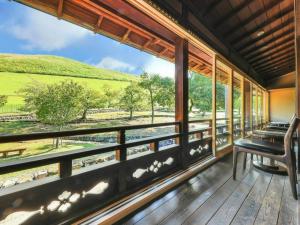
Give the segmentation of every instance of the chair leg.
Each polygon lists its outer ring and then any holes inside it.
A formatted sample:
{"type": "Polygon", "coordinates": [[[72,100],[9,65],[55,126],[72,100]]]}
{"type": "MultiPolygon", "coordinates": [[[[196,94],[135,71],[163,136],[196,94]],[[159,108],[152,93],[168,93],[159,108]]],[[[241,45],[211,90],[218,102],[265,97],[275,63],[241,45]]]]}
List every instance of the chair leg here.
{"type": "Polygon", "coordinates": [[[248,153],[244,152],[243,159],[243,170],[247,169],[246,168],[247,162],[247,154],[248,153]]]}
{"type": "Polygon", "coordinates": [[[297,201],[298,199],[297,192],[297,188],[295,172],[296,172],[293,167],[293,166],[288,165],[288,169],[287,169],[289,177],[291,188],[293,196],[297,201]]]}
{"type": "Polygon", "coordinates": [[[233,150],[233,180],[236,180],[236,175],[237,163],[238,151],[238,147],[234,147],[233,150]]]}

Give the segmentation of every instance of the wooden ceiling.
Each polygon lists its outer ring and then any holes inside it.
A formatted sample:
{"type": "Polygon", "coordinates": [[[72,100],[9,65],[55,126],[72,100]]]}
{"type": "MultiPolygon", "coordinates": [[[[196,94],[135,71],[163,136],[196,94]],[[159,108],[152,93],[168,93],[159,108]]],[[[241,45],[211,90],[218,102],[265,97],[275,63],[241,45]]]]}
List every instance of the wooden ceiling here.
{"type": "Polygon", "coordinates": [[[193,32],[197,34],[216,49],[229,58],[245,72],[253,74],[253,78],[258,79],[257,75],[266,82],[271,79],[288,73],[295,70],[294,18],[294,0],[203,0],[199,1],[193,0],[167,0],[163,1],[155,0],[150,0],[174,17],[180,18],[178,22],[185,26],[193,32]],[[186,18],[181,19],[183,14],[187,14],[186,18]]]}

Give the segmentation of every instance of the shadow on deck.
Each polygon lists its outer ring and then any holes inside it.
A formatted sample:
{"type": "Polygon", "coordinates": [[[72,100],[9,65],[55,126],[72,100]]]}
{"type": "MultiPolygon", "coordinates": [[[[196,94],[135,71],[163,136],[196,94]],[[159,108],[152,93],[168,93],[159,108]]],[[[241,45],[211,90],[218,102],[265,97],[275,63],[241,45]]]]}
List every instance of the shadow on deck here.
{"type": "Polygon", "coordinates": [[[193,224],[202,225],[206,224],[215,225],[225,225],[229,224],[238,225],[248,225],[252,224],[263,225],[286,225],[288,224],[295,225],[299,224],[300,201],[294,200],[291,193],[288,177],[270,174],[254,169],[248,162],[247,169],[243,172],[239,166],[237,180],[233,182],[232,175],[232,156],[231,154],[206,170],[200,173],[175,189],[134,214],[117,224],[130,225],[134,224],[141,225],[168,224],[172,225],[181,224],[193,224]]]}

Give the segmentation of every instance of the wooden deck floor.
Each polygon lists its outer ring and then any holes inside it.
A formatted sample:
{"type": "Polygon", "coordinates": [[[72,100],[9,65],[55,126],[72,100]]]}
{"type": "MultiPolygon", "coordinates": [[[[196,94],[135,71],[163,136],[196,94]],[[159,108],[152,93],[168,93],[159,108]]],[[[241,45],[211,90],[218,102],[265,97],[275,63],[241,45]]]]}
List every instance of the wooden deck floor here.
{"type": "Polygon", "coordinates": [[[238,225],[248,225],[252,224],[259,225],[299,225],[300,205],[300,201],[294,200],[291,193],[289,181],[287,177],[265,173],[252,168],[248,162],[247,170],[243,172],[239,166],[238,181],[233,181],[232,176],[232,156],[227,157],[183,184],[171,192],[162,197],[118,224],[131,225],[135,224],[140,225],[169,224],[169,225],[186,224],[191,224],[202,225],[206,224],[213,225],[225,225],[229,224],[238,225]]]}

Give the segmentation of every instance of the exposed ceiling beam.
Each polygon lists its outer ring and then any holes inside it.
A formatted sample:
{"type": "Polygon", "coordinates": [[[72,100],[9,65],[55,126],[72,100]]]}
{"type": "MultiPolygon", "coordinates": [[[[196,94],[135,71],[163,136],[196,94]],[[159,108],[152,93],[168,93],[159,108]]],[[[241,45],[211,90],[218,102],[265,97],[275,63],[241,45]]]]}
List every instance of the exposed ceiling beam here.
{"type": "Polygon", "coordinates": [[[232,10],[223,16],[215,23],[214,23],[213,27],[216,29],[221,26],[227,21],[231,19],[233,16],[237,15],[238,12],[242,10],[246,7],[252,2],[255,0],[246,0],[240,4],[232,10]]]}
{"type": "Polygon", "coordinates": [[[292,54],[290,53],[294,54],[293,50],[292,52],[293,49],[286,49],[288,50],[284,51],[279,54],[275,54],[270,57],[267,57],[263,60],[257,61],[256,63],[252,63],[253,67],[256,67],[263,64],[267,62],[269,62],[276,59],[280,58],[287,55],[292,54]]]}
{"type": "Polygon", "coordinates": [[[293,64],[295,60],[294,58],[290,56],[291,57],[282,60],[278,62],[273,64],[269,64],[269,65],[262,68],[256,69],[261,72],[262,71],[271,70],[275,70],[283,67],[284,66],[293,64]]]}
{"type": "Polygon", "coordinates": [[[277,48],[273,48],[272,51],[271,51],[267,54],[259,54],[258,56],[254,57],[250,57],[248,61],[252,64],[254,64],[259,61],[265,59],[269,57],[272,57],[277,54],[283,51],[286,51],[287,49],[295,51],[294,50],[294,41],[290,41],[292,42],[288,42],[286,45],[280,46],[282,47],[275,49],[277,48]]]}
{"type": "Polygon", "coordinates": [[[268,71],[264,72],[263,75],[266,80],[268,80],[267,76],[268,77],[272,77],[268,79],[273,79],[279,76],[295,71],[295,67],[294,65],[292,66],[287,66],[280,68],[276,70],[268,71]]]}
{"type": "Polygon", "coordinates": [[[212,11],[215,7],[223,1],[221,0],[213,0],[215,1],[211,1],[211,2],[203,11],[202,16],[204,17],[212,11]]]}
{"type": "Polygon", "coordinates": [[[95,34],[96,33],[100,30],[101,26],[104,16],[100,15],[98,17],[97,23],[94,29],[95,34]]]}
{"type": "Polygon", "coordinates": [[[285,74],[289,72],[291,72],[295,70],[295,65],[287,65],[285,66],[280,68],[267,71],[266,71],[261,74],[267,74],[269,77],[271,74],[272,78],[273,78],[277,76],[285,74]]]}
{"type": "Polygon", "coordinates": [[[293,12],[293,8],[294,7],[290,6],[288,7],[279,13],[275,15],[274,16],[269,18],[257,26],[247,32],[243,33],[235,38],[229,43],[234,44],[238,42],[241,42],[246,38],[254,34],[255,33],[259,32],[261,30],[265,27],[269,25],[277,20],[282,18],[284,16],[292,12],[293,12]]]}
{"type": "Polygon", "coordinates": [[[265,48],[261,49],[259,48],[251,52],[246,55],[245,56],[246,59],[253,58],[259,56],[264,53],[269,52],[277,48],[278,47],[285,45],[287,43],[291,42],[291,41],[293,42],[294,41],[294,37],[292,36],[289,37],[284,39],[276,43],[275,44],[265,48]],[[253,54],[254,53],[256,54],[253,54]]]}
{"type": "Polygon", "coordinates": [[[58,18],[61,18],[63,15],[63,10],[64,0],[60,0],[58,1],[58,5],[57,14],[58,18]]]}
{"type": "Polygon", "coordinates": [[[292,33],[293,35],[294,29],[295,28],[292,28],[272,38],[267,41],[256,46],[254,46],[245,51],[240,54],[243,56],[244,56],[254,51],[256,51],[264,46],[266,46],[273,43],[281,38],[283,38],[287,36],[291,36],[292,33]]]}
{"type": "MultiPolygon", "coordinates": [[[[274,34],[274,33],[283,29],[287,26],[294,23],[294,19],[295,18],[291,17],[284,22],[280,24],[275,27],[274,27],[263,34],[262,35],[252,39],[247,42],[243,44],[239,47],[236,49],[239,51],[253,45],[263,39],[269,36],[274,34]]],[[[239,41],[241,42],[236,42],[236,44],[238,44],[242,42],[242,40],[239,41]]],[[[247,34],[247,38],[253,34],[249,34],[249,36],[247,34]]],[[[254,33],[257,32],[256,29],[254,33]]]]}
{"type": "Polygon", "coordinates": [[[283,57],[279,58],[275,60],[269,61],[266,63],[259,66],[254,67],[257,69],[255,70],[259,70],[266,67],[270,66],[274,66],[283,62],[290,59],[294,59],[294,54],[291,54],[287,55],[283,57]]]}
{"type": "Polygon", "coordinates": [[[128,37],[131,31],[132,30],[128,29],[127,30],[123,37],[122,36],[122,41],[125,41],[128,37]]]}
{"type": "Polygon", "coordinates": [[[264,65],[269,62],[274,61],[277,59],[279,59],[288,55],[291,54],[292,51],[288,51],[284,52],[281,54],[275,57],[270,59],[271,58],[268,58],[262,62],[258,62],[260,63],[254,65],[253,63],[253,67],[257,67],[263,65],[264,65]]]}
{"type": "MultiPolygon", "coordinates": [[[[222,35],[216,30],[211,26],[207,24],[207,20],[199,13],[196,6],[193,1],[179,0],[183,5],[186,5],[192,15],[197,19],[198,19],[199,23],[206,27],[208,32],[204,33],[198,28],[189,23],[188,29],[189,29],[201,38],[208,44],[213,47],[217,51],[224,56],[230,61],[251,77],[264,86],[264,82],[259,75],[249,63],[225,40],[224,42],[222,35]],[[211,33],[211,36],[207,35],[207,33],[211,33]],[[222,43],[221,47],[218,42],[222,43]]],[[[165,1],[158,1],[162,4],[166,4],[165,1]]]]}
{"type": "Polygon", "coordinates": [[[258,17],[259,17],[267,12],[277,5],[283,1],[284,0],[273,0],[264,8],[262,8],[256,11],[250,16],[243,21],[242,21],[235,26],[234,26],[225,33],[223,34],[225,38],[227,38],[233,34],[236,32],[234,31],[236,31],[252,22],[252,21],[258,17]]]}

